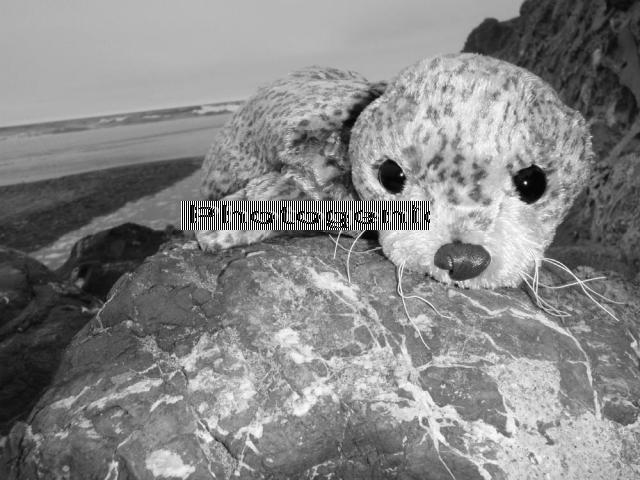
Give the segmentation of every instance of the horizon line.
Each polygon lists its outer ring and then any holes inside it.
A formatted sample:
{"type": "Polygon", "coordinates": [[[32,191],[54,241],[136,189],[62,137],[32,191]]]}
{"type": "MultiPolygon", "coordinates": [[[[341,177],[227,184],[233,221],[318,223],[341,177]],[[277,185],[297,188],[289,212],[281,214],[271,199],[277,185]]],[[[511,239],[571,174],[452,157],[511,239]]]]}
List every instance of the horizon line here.
{"type": "Polygon", "coordinates": [[[58,123],[79,120],[86,120],[111,117],[122,115],[130,115],[143,113],[147,113],[193,107],[202,106],[230,104],[236,104],[244,102],[247,99],[237,99],[233,100],[208,102],[196,102],[187,104],[158,107],[153,107],[149,109],[139,109],[124,111],[111,111],[93,114],[85,116],[84,115],[78,116],[51,117],[39,120],[29,121],[25,123],[7,124],[7,125],[0,123],[0,131],[7,129],[27,127],[53,123],[58,123]]]}

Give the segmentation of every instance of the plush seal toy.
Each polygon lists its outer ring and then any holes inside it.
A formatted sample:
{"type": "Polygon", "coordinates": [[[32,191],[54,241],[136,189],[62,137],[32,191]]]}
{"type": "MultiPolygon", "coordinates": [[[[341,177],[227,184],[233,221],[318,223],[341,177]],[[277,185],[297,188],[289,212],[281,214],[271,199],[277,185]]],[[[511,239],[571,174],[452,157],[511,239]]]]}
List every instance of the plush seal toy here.
{"type": "MultiPolygon", "coordinates": [[[[379,240],[385,255],[398,266],[427,274],[440,281],[470,288],[516,286],[540,262],[558,226],[587,180],[593,155],[588,127],[580,114],[565,105],[550,86],[532,73],[506,62],[476,54],[450,54],[423,60],[402,71],[389,85],[369,83],[358,74],[331,69],[312,68],[301,70],[258,91],[231,119],[209,151],[204,161],[202,192],[206,199],[289,200],[431,200],[430,231],[379,231],[379,240]]],[[[255,231],[200,231],[196,236],[202,249],[213,250],[259,241],[275,232],[255,231]]]]}

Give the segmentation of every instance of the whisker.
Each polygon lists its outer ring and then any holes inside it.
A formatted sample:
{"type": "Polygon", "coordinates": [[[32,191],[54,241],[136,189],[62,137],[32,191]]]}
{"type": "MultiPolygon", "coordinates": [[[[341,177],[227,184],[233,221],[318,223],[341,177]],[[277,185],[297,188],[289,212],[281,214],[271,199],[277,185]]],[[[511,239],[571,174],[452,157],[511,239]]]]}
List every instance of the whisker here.
{"type": "Polygon", "coordinates": [[[425,347],[430,351],[430,348],[424,339],[420,330],[416,325],[410,315],[406,303],[406,298],[403,293],[402,286],[402,278],[406,261],[398,267],[398,280],[397,291],[402,300],[404,310],[408,320],[418,334],[420,339],[425,347]]]}
{"type": "Polygon", "coordinates": [[[347,274],[348,282],[351,283],[350,268],[350,260],[353,249],[356,243],[365,232],[367,230],[363,230],[355,237],[348,251],[346,263],[347,274]]]}
{"type": "Polygon", "coordinates": [[[607,308],[601,303],[596,300],[591,294],[592,293],[606,301],[621,304],[618,302],[614,301],[590,288],[583,280],[578,277],[564,264],[554,259],[548,258],[542,258],[541,260],[546,262],[564,271],[572,277],[580,287],[587,297],[612,318],[617,321],[619,320],[612,311],[607,308]]]}
{"type": "Polygon", "coordinates": [[[570,314],[560,309],[542,297],[539,291],[540,286],[545,286],[540,281],[540,263],[533,251],[528,250],[528,254],[532,258],[534,269],[533,276],[525,272],[521,272],[521,277],[523,281],[530,289],[535,300],[536,305],[544,311],[549,314],[556,317],[563,318],[571,315],[570,314]]]}
{"type": "MultiPolygon", "coordinates": [[[[349,249],[350,248],[347,248],[338,243],[336,238],[335,238],[330,235],[329,236],[329,237],[332,241],[334,244],[334,260],[335,258],[335,254],[338,248],[348,253],[349,249]]],[[[383,248],[380,246],[376,247],[374,247],[369,249],[363,250],[353,250],[352,254],[353,253],[369,253],[375,251],[381,250],[383,248]]]]}
{"type": "MultiPolygon", "coordinates": [[[[558,285],[549,285],[542,283],[538,284],[543,288],[552,290],[559,289],[567,288],[569,287],[578,285],[580,282],[576,281],[558,285]]],[[[600,280],[604,280],[607,278],[604,276],[596,277],[580,280],[585,283],[600,280]]]]}
{"type": "Polygon", "coordinates": [[[557,311],[559,310],[542,298],[536,290],[534,284],[527,281],[526,277],[521,277],[526,286],[529,288],[533,297],[535,304],[544,311],[549,314],[553,316],[562,316],[563,312],[557,311]]]}
{"type": "Polygon", "coordinates": [[[585,285],[586,280],[581,279],[574,274],[567,266],[560,262],[554,259],[548,258],[542,258],[542,260],[566,272],[575,279],[575,283],[580,286],[583,291],[588,295],[587,291],[599,297],[608,302],[612,303],[623,304],[623,303],[612,300],[589,287],[590,286],[585,285]]]}
{"type": "Polygon", "coordinates": [[[540,296],[537,283],[529,283],[526,277],[530,278],[532,282],[537,282],[537,277],[533,277],[528,274],[524,273],[520,276],[524,282],[530,289],[535,299],[536,305],[544,311],[550,315],[562,318],[571,315],[567,312],[561,310],[540,296]]]}
{"type": "Polygon", "coordinates": [[[577,285],[581,282],[587,283],[599,280],[603,280],[607,278],[604,276],[595,277],[586,279],[581,279],[580,282],[576,281],[567,283],[560,285],[550,285],[542,283],[539,283],[540,286],[547,289],[561,289],[566,288],[577,285]]]}
{"type": "Polygon", "coordinates": [[[405,312],[409,318],[409,316],[405,301],[407,299],[416,299],[421,301],[426,304],[438,315],[448,319],[452,319],[453,318],[442,313],[430,302],[424,298],[420,296],[416,295],[404,295],[404,294],[401,282],[405,267],[406,267],[406,261],[404,261],[398,269],[398,279],[397,292],[402,299],[405,308],[405,312]]]}
{"type": "MultiPolygon", "coordinates": [[[[595,295],[610,303],[621,305],[625,305],[625,302],[621,302],[611,299],[587,286],[583,285],[590,281],[606,279],[605,276],[596,277],[588,279],[581,279],[571,272],[565,265],[558,261],[554,259],[548,258],[541,259],[563,270],[568,272],[576,281],[571,284],[574,285],[579,285],[583,288],[585,288],[595,295]]],[[[555,288],[553,287],[547,287],[550,288],[555,288]]]]}
{"type": "Polygon", "coordinates": [[[342,232],[340,229],[337,234],[337,236],[335,240],[329,233],[329,237],[333,242],[334,240],[335,245],[334,249],[333,258],[335,260],[337,256],[337,252],[339,245],[341,248],[341,245],[339,243],[340,237],[342,233],[342,232]]]}

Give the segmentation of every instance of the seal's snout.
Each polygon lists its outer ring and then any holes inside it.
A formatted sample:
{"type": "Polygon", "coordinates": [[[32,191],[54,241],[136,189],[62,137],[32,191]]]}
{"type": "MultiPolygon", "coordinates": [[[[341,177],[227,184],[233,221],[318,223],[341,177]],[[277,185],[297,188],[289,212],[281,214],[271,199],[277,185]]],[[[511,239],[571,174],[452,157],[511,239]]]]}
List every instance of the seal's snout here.
{"type": "Polygon", "coordinates": [[[457,281],[467,280],[475,277],[482,273],[491,262],[491,257],[488,251],[479,245],[469,244],[457,242],[446,244],[439,248],[434,257],[434,263],[437,267],[448,271],[451,279],[457,281]]]}

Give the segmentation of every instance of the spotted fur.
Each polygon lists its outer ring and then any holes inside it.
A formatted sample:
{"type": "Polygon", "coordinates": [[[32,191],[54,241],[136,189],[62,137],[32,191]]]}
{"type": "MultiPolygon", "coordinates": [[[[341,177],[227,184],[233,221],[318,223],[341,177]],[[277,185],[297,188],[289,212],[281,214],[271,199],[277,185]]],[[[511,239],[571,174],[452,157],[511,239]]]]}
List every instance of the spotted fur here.
{"type": "MultiPolygon", "coordinates": [[[[477,277],[456,283],[469,288],[515,286],[542,256],[558,225],[587,180],[592,153],[588,129],[582,115],[566,106],[548,84],[524,69],[489,57],[471,54],[453,54],[426,59],[402,71],[384,91],[355,73],[315,68],[303,70],[260,90],[231,120],[209,152],[204,163],[203,195],[208,198],[345,200],[431,200],[431,229],[427,231],[385,231],[379,237],[384,252],[394,263],[430,275],[444,283],[453,283],[447,272],[434,266],[434,254],[444,243],[461,242],[483,246],[491,256],[491,264],[477,277]],[[539,200],[529,205],[520,199],[512,178],[520,170],[535,164],[547,175],[547,190],[539,200]],[[408,180],[399,194],[387,193],[378,180],[378,167],[388,158],[402,166],[408,180]]],[[[204,250],[260,240],[271,232],[239,232],[236,241],[219,242],[220,232],[199,232],[198,239],[204,250]]]]}

